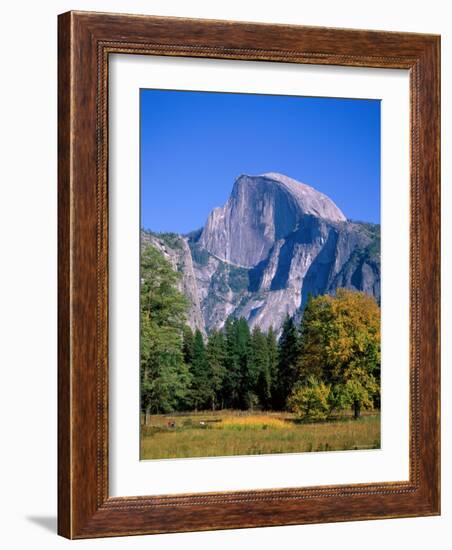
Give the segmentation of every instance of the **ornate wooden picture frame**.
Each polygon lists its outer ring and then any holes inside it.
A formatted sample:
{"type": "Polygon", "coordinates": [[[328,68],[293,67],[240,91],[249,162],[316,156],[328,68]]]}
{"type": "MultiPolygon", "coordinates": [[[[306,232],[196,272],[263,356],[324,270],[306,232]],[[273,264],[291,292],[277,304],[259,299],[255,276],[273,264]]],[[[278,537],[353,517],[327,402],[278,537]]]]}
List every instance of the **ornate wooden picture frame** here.
{"type": "Polygon", "coordinates": [[[440,339],[440,38],[433,35],[262,24],[81,12],[70,12],[59,16],[58,188],[59,230],[58,259],[59,314],[58,321],[58,457],[58,532],[67,538],[81,538],[386,518],[435,515],[440,514],[440,339]],[[108,470],[109,455],[108,440],[108,231],[108,93],[109,55],[124,54],[195,57],[409,70],[410,77],[410,422],[409,481],[170,495],[109,497],[108,470]]]}

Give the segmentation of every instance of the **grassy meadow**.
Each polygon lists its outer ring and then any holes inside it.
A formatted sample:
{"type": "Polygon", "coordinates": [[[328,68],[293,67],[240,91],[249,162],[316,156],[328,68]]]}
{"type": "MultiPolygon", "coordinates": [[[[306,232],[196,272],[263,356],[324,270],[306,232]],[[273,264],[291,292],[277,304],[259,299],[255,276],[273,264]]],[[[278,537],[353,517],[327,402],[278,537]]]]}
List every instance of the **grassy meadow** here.
{"type": "Polygon", "coordinates": [[[345,413],[340,417],[317,423],[300,422],[292,413],[280,412],[263,413],[246,411],[223,410],[216,412],[200,412],[180,413],[169,415],[152,415],[148,424],[141,426],[141,444],[140,455],[141,459],[157,459],[269,454],[348,450],[357,449],[380,449],[380,415],[376,413],[364,413],[357,421],[345,413]]]}

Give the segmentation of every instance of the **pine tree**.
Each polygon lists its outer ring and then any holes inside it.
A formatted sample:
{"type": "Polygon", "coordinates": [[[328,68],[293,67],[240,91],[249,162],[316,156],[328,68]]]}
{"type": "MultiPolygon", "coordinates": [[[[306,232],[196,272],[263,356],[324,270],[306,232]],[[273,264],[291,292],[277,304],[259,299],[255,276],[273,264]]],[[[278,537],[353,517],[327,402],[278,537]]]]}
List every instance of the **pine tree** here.
{"type": "Polygon", "coordinates": [[[191,396],[194,408],[197,410],[201,410],[210,406],[212,399],[212,380],[211,373],[207,359],[206,351],[202,334],[199,330],[196,330],[194,335],[193,348],[193,359],[190,366],[190,370],[192,377],[192,381],[191,396]]]}
{"type": "Polygon", "coordinates": [[[214,331],[210,334],[206,348],[206,356],[211,374],[211,386],[212,390],[211,407],[214,410],[218,408],[223,408],[224,397],[222,392],[224,379],[226,374],[225,364],[226,350],[226,344],[224,334],[220,331],[214,331]]]}
{"type": "Polygon", "coordinates": [[[141,314],[140,393],[141,406],[147,420],[152,413],[169,412],[187,407],[188,390],[190,383],[190,374],[184,361],[181,332],[185,323],[188,304],[187,300],[177,288],[180,276],[159,251],[149,245],[142,253],[141,262],[141,274],[142,282],[140,292],[141,314]]]}
{"type": "Polygon", "coordinates": [[[275,396],[277,393],[277,384],[278,364],[279,360],[278,343],[276,334],[272,327],[270,327],[267,333],[267,342],[268,364],[270,376],[270,400],[268,404],[267,403],[268,408],[272,408],[274,406],[275,396]]]}
{"type": "Polygon", "coordinates": [[[276,386],[275,404],[277,409],[284,409],[287,405],[287,399],[290,394],[297,379],[297,363],[299,352],[299,337],[298,330],[293,319],[287,315],[282,328],[282,333],[279,342],[279,349],[278,370],[276,386]]]}
{"type": "Polygon", "coordinates": [[[187,365],[189,365],[193,362],[194,352],[193,348],[194,346],[194,335],[192,330],[190,326],[185,325],[183,329],[183,348],[184,360],[187,365]]]}
{"type": "Polygon", "coordinates": [[[251,337],[251,344],[250,365],[248,370],[249,376],[249,390],[251,394],[256,396],[261,407],[265,409],[270,408],[271,400],[271,376],[268,349],[268,337],[261,331],[259,327],[254,327],[251,337]]]}
{"type": "Polygon", "coordinates": [[[236,331],[236,350],[240,373],[240,382],[239,391],[238,408],[247,409],[251,407],[253,402],[252,388],[248,386],[248,382],[253,380],[253,374],[250,370],[251,366],[249,360],[251,348],[251,336],[248,323],[245,318],[240,318],[235,321],[236,331]]]}
{"type": "Polygon", "coordinates": [[[235,319],[227,318],[224,329],[225,339],[225,376],[223,382],[223,389],[224,403],[227,408],[237,408],[239,401],[239,396],[241,380],[240,363],[239,353],[237,352],[236,323],[235,319]]]}
{"type": "Polygon", "coordinates": [[[150,245],[142,251],[141,258],[141,282],[140,297],[141,311],[145,314],[152,315],[152,321],[158,326],[164,326],[182,330],[185,325],[187,312],[189,303],[186,297],[178,290],[177,285],[181,278],[181,274],[173,269],[170,263],[166,260],[161,252],[150,245]]]}

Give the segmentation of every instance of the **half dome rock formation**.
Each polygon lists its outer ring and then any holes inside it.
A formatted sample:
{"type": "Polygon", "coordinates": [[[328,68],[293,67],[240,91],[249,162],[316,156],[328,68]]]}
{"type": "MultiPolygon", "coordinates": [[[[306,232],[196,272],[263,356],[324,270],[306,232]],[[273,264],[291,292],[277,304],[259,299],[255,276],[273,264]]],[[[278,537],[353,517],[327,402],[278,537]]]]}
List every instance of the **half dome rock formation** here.
{"type": "Polygon", "coordinates": [[[340,287],[363,291],[380,300],[380,225],[349,221],[330,198],[311,187],[281,174],[267,173],[257,176],[242,175],[235,181],[230,197],[224,206],[212,210],[204,228],[186,235],[166,235],[142,232],[142,246],[154,246],[163,251],[174,267],[182,273],[181,288],[191,303],[188,321],[192,327],[207,332],[221,328],[229,316],[246,318],[251,327],[257,326],[266,331],[270,326],[279,331],[286,315],[297,316],[301,315],[309,295],[332,293],[340,287]]]}
{"type": "Polygon", "coordinates": [[[267,173],[259,176],[242,175],[235,181],[230,198],[225,205],[214,209],[209,216],[200,238],[200,246],[219,259],[244,267],[252,267],[267,257],[275,242],[284,238],[297,229],[301,228],[309,215],[333,222],[347,221],[345,216],[330,198],[309,186],[278,173],[267,173]]]}

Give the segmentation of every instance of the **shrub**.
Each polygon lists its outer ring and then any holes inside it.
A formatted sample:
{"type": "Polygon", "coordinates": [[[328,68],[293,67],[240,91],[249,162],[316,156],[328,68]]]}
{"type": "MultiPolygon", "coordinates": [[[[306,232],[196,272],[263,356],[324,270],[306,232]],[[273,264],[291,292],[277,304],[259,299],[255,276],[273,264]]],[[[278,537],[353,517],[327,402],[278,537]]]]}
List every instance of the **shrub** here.
{"type": "Polygon", "coordinates": [[[194,262],[201,266],[205,266],[208,265],[210,256],[208,252],[204,249],[200,247],[198,243],[189,242],[190,249],[192,254],[192,258],[194,262]]]}
{"type": "Polygon", "coordinates": [[[230,265],[229,268],[229,275],[228,279],[229,285],[232,291],[237,293],[248,289],[249,283],[249,277],[247,269],[230,265]]]}
{"type": "Polygon", "coordinates": [[[174,250],[183,250],[182,239],[178,234],[169,232],[163,232],[157,234],[158,238],[168,247],[174,250]]]}
{"type": "Polygon", "coordinates": [[[299,418],[309,420],[323,420],[327,419],[330,413],[330,406],[329,402],[330,392],[330,387],[319,381],[314,377],[310,377],[305,385],[299,385],[295,387],[288,401],[288,406],[299,418]]]}

